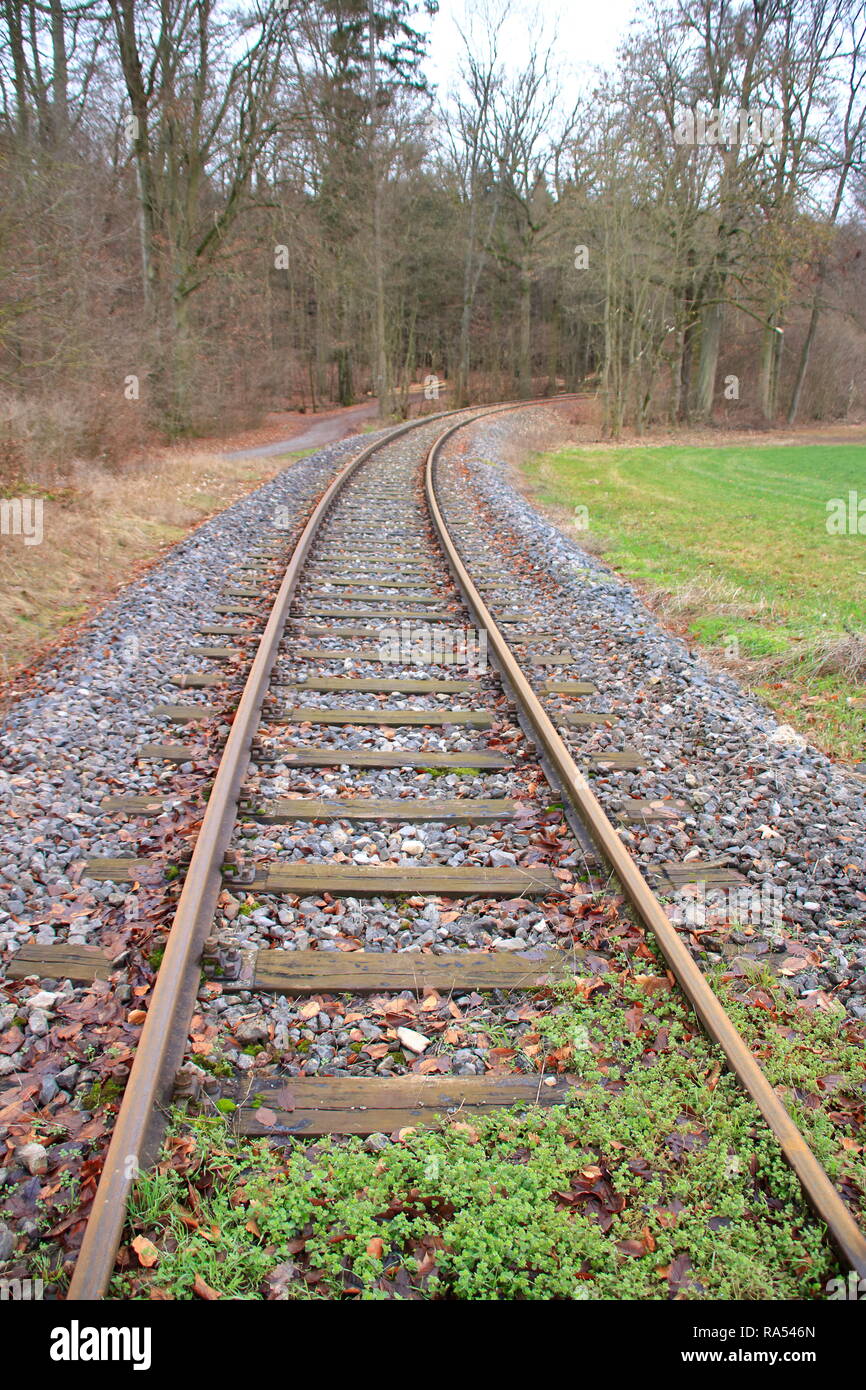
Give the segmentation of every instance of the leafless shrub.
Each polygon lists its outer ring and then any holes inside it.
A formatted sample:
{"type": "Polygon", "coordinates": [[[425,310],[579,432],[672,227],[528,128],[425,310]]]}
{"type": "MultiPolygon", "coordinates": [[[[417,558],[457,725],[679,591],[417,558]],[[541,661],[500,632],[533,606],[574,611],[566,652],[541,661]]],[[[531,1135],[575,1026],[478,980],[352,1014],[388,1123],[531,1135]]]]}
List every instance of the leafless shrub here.
{"type": "Polygon", "coordinates": [[[773,606],[764,599],[756,599],[746,596],[742,588],[719,576],[695,577],[675,591],[661,589],[650,596],[647,603],[655,610],[673,616],[681,616],[693,613],[711,613],[732,618],[749,619],[772,616],[773,606]]]}
{"type": "Polygon", "coordinates": [[[142,415],[122,401],[95,391],[87,393],[40,393],[25,399],[10,393],[0,398],[0,486],[16,478],[23,483],[51,488],[69,483],[74,469],[74,459],[81,457],[97,459],[104,463],[126,456],[139,447],[143,439],[142,415]]]}
{"type": "Polygon", "coordinates": [[[866,677],[866,635],[850,631],[845,636],[822,639],[811,645],[805,656],[811,674],[816,677],[839,675],[852,682],[863,681],[866,677]]]}
{"type": "Polygon", "coordinates": [[[611,542],[597,534],[590,531],[580,531],[577,538],[579,544],[582,549],[594,555],[601,556],[611,549],[611,542]]]}

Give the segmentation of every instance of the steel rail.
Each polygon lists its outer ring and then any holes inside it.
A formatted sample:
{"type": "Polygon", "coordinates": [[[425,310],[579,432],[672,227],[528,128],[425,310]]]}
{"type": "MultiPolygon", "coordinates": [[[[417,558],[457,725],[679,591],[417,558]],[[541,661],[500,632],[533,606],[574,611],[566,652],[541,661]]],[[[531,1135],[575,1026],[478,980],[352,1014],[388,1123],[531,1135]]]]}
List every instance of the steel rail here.
{"type": "Polygon", "coordinates": [[[240,791],[251,759],[251,748],[287,618],[303,566],[327,512],[348,481],[372,454],[411,430],[442,417],[435,413],[398,426],[384,439],[375,440],[332,480],[310,515],[290,559],[253,660],[223,751],[187,872],[108,1149],[67,1296],[71,1300],[101,1299],[110,1279],[123,1227],[130,1188],[152,1155],[160,1110],[168,1102],[184,1052],[200,980],[200,959],[222,886],[222,867],[235,822],[240,791]]]}
{"type": "MultiPolygon", "coordinates": [[[[368,446],[331,481],[311,513],[289,561],[248,674],[218,766],[162,958],[69,1287],[68,1301],[100,1300],[107,1289],[121,1237],[130,1187],[154,1156],[160,1133],[160,1116],[171,1097],[176,1073],[183,1059],[200,980],[200,959],[222,886],[222,867],[237,815],[237,807],[272,670],[299,578],[323,520],[348,482],[374,453],[411,431],[442,419],[474,411],[473,418],[517,407],[511,403],[438,412],[402,423],[368,446]]],[[[518,404],[526,406],[572,400],[577,392],[518,404]]]]}
{"type": "Polygon", "coordinates": [[[431,518],[453,574],[479,629],[487,631],[488,648],[532,727],[536,739],[554,769],[565,795],[570,799],[604,859],[615,874],[641,923],[652,933],[674,975],[710,1038],[721,1048],[740,1083],[755,1102],[796,1175],[811,1206],[828,1231],[839,1252],[860,1278],[866,1278],[866,1238],[794,1121],[682,940],[566,747],[464,565],[439,504],[435,484],[435,466],[445,442],[468,422],[460,422],[446,429],[428,451],[425,469],[425,494],[431,518]]]}

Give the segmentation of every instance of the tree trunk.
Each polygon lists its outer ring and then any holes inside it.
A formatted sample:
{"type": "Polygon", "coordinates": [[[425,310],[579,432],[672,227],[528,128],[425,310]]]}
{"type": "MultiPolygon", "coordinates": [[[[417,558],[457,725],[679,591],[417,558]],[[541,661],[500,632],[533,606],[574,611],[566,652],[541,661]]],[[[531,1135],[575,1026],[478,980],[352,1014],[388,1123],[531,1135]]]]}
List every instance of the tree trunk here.
{"type": "Polygon", "coordinates": [[[771,321],[763,328],[759,368],[759,395],[761,411],[764,421],[769,424],[774,417],[775,384],[774,380],[775,346],[776,333],[771,321]]]}
{"type": "Polygon", "coordinates": [[[385,419],[390,415],[392,407],[387,355],[385,285],[382,220],[381,182],[377,148],[376,104],[377,100],[375,21],[373,0],[369,2],[369,89],[370,111],[370,152],[372,184],[373,243],[375,308],[374,313],[374,391],[378,399],[379,419],[385,419]]]}
{"type": "Polygon", "coordinates": [[[459,345],[459,354],[454,405],[460,407],[468,403],[468,388],[471,354],[471,329],[476,279],[473,275],[477,221],[477,211],[476,192],[473,178],[470,190],[470,206],[469,223],[464,260],[463,289],[459,345]]]}
{"type": "Polygon", "coordinates": [[[520,273],[519,300],[519,346],[518,369],[518,392],[521,399],[529,399],[532,394],[532,285],[527,256],[525,256],[520,273]]]}
{"type": "Polygon", "coordinates": [[[173,365],[170,384],[170,403],[168,423],[170,431],[175,437],[189,433],[192,427],[192,405],[193,393],[192,374],[194,358],[190,332],[188,297],[180,291],[172,295],[171,312],[172,353],[173,365]]]}
{"type": "Polygon", "coordinates": [[[696,412],[701,419],[708,420],[712,412],[714,401],[723,316],[723,306],[715,301],[706,307],[703,314],[701,328],[701,341],[696,392],[696,412]]]}
{"type": "Polygon", "coordinates": [[[468,297],[464,295],[461,317],[458,364],[455,387],[454,407],[461,407],[468,403],[469,393],[468,388],[470,367],[472,306],[468,297]]]}
{"type": "Polygon", "coordinates": [[[796,377],[787,414],[787,424],[794,425],[799,411],[804,386],[820,314],[820,296],[822,275],[819,271],[819,280],[814,295],[808,328],[801,351],[796,377]]]}
{"type": "Polygon", "coordinates": [[[60,0],[51,0],[52,66],[52,134],[55,142],[64,138],[68,127],[68,71],[65,28],[63,7],[60,0]]]}
{"type": "MultiPolygon", "coordinates": [[[[801,352],[795,384],[792,393],[786,422],[790,425],[795,422],[799,409],[803,388],[816,333],[821,307],[821,295],[828,261],[822,256],[818,264],[816,284],[809,325],[801,352]]],[[[866,120],[866,103],[862,109],[860,115],[852,127],[850,121],[853,102],[853,91],[852,87],[846,119],[846,138],[842,162],[829,221],[831,227],[835,226],[841,208],[848,177],[861,131],[866,120]]]]}
{"type": "Polygon", "coordinates": [[[348,346],[341,345],[334,349],[338,375],[338,398],[340,406],[349,406],[353,404],[352,376],[350,350],[348,346]]]}
{"type": "Polygon", "coordinates": [[[682,422],[688,424],[691,418],[692,406],[692,372],[699,318],[699,306],[693,296],[693,291],[689,290],[685,296],[685,326],[683,330],[679,377],[679,396],[677,418],[682,422]]]}
{"type": "Polygon", "coordinates": [[[16,110],[18,134],[22,142],[26,142],[29,136],[29,102],[27,84],[27,70],[21,21],[21,8],[18,0],[6,0],[5,10],[9,39],[13,62],[13,80],[16,98],[16,110]]]}

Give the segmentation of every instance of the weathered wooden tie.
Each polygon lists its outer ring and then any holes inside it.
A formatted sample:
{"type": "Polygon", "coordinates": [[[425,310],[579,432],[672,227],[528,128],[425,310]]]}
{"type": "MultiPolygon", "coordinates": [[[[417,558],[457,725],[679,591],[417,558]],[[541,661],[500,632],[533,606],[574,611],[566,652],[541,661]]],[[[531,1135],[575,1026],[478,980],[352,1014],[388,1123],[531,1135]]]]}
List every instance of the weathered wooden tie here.
{"type": "Polygon", "coordinates": [[[146,743],[136,752],[136,758],[140,760],[153,760],[182,763],[204,760],[211,756],[210,750],[203,746],[196,746],[162,743],[146,743]]]}
{"type": "Polygon", "coordinates": [[[256,635],[254,628],[244,628],[228,625],[203,624],[195,629],[199,634],[205,636],[231,636],[245,638],[249,638],[256,635]]]}
{"type": "Polygon", "coordinates": [[[593,695],[598,693],[597,686],[588,681],[566,680],[559,680],[547,679],[543,685],[546,692],[554,694],[581,695],[593,695]]]}
{"type": "MultiPolygon", "coordinates": [[[[429,576],[424,576],[422,580],[414,580],[402,578],[396,579],[386,579],[381,573],[377,575],[356,575],[343,577],[338,575],[316,575],[313,582],[325,585],[344,587],[348,589],[378,587],[390,590],[397,589],[415,590],[421,588],[429,576]]],[[[350,593],[340,595],[345,598],[350,598],[350,593]]],[[[371,597],[367,592],[361,596],[365,598],[371,597]]]]}
{"type": "Polygon", "coordinates": [[[265,868],[257,868],[252,883],[244,886],[250,891],[305,896],[326,892],[341,896],[370,896],[441,895],[449,897],[513,897],[545,895],[552,892],[562,893],[562,886],[550,870],[533,867],[486,868],[463,864],[456,867],[433,865],[362,865],[298,861],[289,863],[274,862],[265,868]]]}
{"type": "Polygon", "coordinates": [[[493,1110],[518,1105],[559,1105],[567,1103],[579,1084],[573,1076],[544,1077],[537,1076],[436,1078],[432,1077],[352,1078],[287,1077],[284,1083],[270,1087],[256,1082],[256,1104],[242,1103],[236,1118],[237,1129],[244,1135],[298,1134],[313,1137],[317,1135],[391,1133],[416,1126],[439,1127],[458,1114],[463,1121],[489,1114],[493,1110]]]}
{"type": "MultiPolygon", "coordinates": [[[[384,953],[369,952],[301,951],[267,949],[238,952],[240,968],[231,976],[217,964],[205,967],[229,991],[250,989],[294,995],[317,994],[365,994],[398,993],[408,989],[419,995],[434,991],[444,994],[474,990],[531,990],[545,988],[572,976],[584,951],[540,950],[523,952],[489,951],[461,951],[436,956],[415,951],[384,953]]],[[[212,959],[219,959],[218,944],[212,959]]]]}
{"type": "MultiPolygon", "coordinates": [[[[381,628],[353,625],[326,626],[315,624],[307,624],[303,619],[293,618],[292,623],[304,623],[303,627],[297,631],[287,631],[286,638],[290,641],[314,636],[339,637],[364,637],[390,641],[391,639],[381,628]]],[[[444,647],[452,640],[459,645],[465,641],[465,634],[462,629],[439,625],[432,626],[423,623],[409,627],[409,633],[412,644],[430,641],[437,642],[444,647]]],[[[398,635],[402,641],[402,630],[398,635]]]]}
{"type": "Polygon", "coordinates": [[[434,678],[430,679],[400,678],[392,679],[385,676],[370,677],[315,677],[307,679],[281,680],[276,683],[281,688],[293,688],[323,692],[351,691],[384,694],[394,693],[409,694],[446,694],[478,691],[480,685],[475,680],[434,678]]]}
{"type": "Polygon", "coordinates": [[[456,614],[445,610],[439,611],[416,608],[357,608],[353,609],[312,605],[305,608],[304,617],[363,618],[391,622],[417,619],[428,621],[452,621],[456,614]]]}
{"type": "Polygon", "coordinates": [[[188,653],[190,657],[218,660],[235,660],[241,658],[244,654],[241,649],[228,647],[214,646],[196,646],[188,648],[188,653]]]}
{"type": "Polygon", "coordinates": [[[94,946],[60,943],[49,945],[30,943],[22,946],[5,967],[7,978],[22,979],[33,976],[57,979],[68,979],[75,983],[89,983],[95,980],[107,980],[112,972],[112,963],[105,952],[94,946]]]}
{"type": "Polygon", "coordinates": [[[324,725],[414,727],[458,725],[479,728],[490,728],[494,720],[488,711],[480,710],[437,709],[431,710],[348,709],[338,710],[301,706],[286,708],[278,717],[268,716],[268,723],[292,724],[307,723],[324,725]]]}
{"type": "Polygon", "coordinates": [[[213,718],[222,712],[218,707],[206,704],[167,704],[158,704],[151,708],[150,714],[157,718],[162,718],[178,724],[213,718]]]}
{"type": "Polygon", "coordinates": [[[274,823],[308,820],[341,820],[365,822],[381,821],[414,822],[435,822],[470,825],[514,819],[519,804],[509,799],[487,799],[468,797],[439,800],[416,797],[389,799],[344,796],[326,799],[274,798],[252,802],[242,807],[241,816],[274,823]]]}
{"type": "Polygon", "coordinates": [[[180,688],[201,689],[209,688],[224,684],[226,677],[221,673],[199,672],[191,673],[175,673],[169,677],[169,683],[180,688]]]}
{"type": "MultiPolygon", "coordinates": [[[[395,594],[379,589],[374,589],[364,592],[354,590],[333,594],[327,590],[313,590],[304,595],[304,599],[323,600],[338,598],[341,602],[382,603],[394,603],[395,594]]],[[[413,592],[405,600],[415,605],[436,605],[448,600],[440,596],[413,592]]]]}
{"type": "MultiPolygon", "coordinates": [[[[387,643],[379,647],[346,649],[310,648],[293,651],[290,656],[298,662],[349,661],[379,665],[402,665],[409,664],[402,659],[394,657],[388,650],[387,643]]],[[[435,659],[431,658],[427,664],[434,666],[463,666],[467,664],[466,658],[446,653],[437,653],[435,659]]]]}
{"type": "Polygon", "coordinates": [[[254,751],[254,757],[260,760],[261,752],[270,752],[274,759],[289,766],[316,767],[347,767],[382,769],[408,767],[423,768],[449,768],[470,770],[511,767],[515,759],[496,754],[469,750],[452,753],[384,749],[380,750],[365,750],[330,748],[314,749],[296,745],[254,751]]]}
{"type": "MultiPolygon", "coordinates": [[[[171,802],[162,798],[161,794],[157,793],[152,795],[129,795],[107,796],[101,800],[100,807],[103,811],[114,813],[122,813],[150,818],[161,814],[171,807],[171,802]]],[[[179,798],[174,798],[175,804],[182,804],[179,798]]]]}
{"type": "Polygon", "coordinates": [[[607,769],[616,770],[638,770],[646,766],[646,760],[638,750],[631,748],[614,751],[604,750],[587,755],[585,759],[590,765],[601,770],[607,769]]]}
{"type": "Polygon", "coordinates": [[[664,862],[648,866],[646,870],[647,877],[654,881],[662,891],[674,892],[688,885],[703,884],[714,889],[749,887],[749,881],[738,871],[727,865],[713,861],[692,860],[685,862],[664,862]]]}

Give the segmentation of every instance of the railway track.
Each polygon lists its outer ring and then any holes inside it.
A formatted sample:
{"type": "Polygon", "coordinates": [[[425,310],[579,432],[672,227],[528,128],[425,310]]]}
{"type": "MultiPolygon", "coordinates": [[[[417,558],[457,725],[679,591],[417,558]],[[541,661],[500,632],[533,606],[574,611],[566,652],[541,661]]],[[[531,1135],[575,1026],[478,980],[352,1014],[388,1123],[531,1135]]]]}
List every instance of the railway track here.
{"type": "MultiPolygon", "coordinates": [[[[370,445],[326,488],[290,554],[279,528],[252,547],[245,569],[230,577],[214,623],[201,630],[177,686],[196,693],[160,710],[167,723],[188,732],[141,751],[158,766],[201,758],[200,725],[235,705],[190,861],[169,870],[183,885],[69,1291],[70,1299],[101,1298],[112,1273],[131,1185],[155,1156],[181,1067],[204,964],[229,996],[311,998],[326,1012],[336,996],[395,998],[404,1069],[385,1064],[365,1076],[347,1065],[291,1068],[291,1105],[280,1069],[256,1073],[255,1102],[243,1074],[231,1080],[240,1132],[273,1136],[387,1133],[506,1106],[562,1103],[579,1082],[568,1073],[487,1074],[470,1064],[454,1075],[423,1067],[430,1043],[400,999],[516,998],[602,967],[543,929],[546,914],[585,897],[614,875],[642,928],[654,938],[675,981],[754,1102],[847,1265],[866,1277],[866,1240],[674,928],[657,896],[593,793],[587,770],[634,767],[636,752],[616,745],[614,722],[603,708],[604,691],[576,677],[561,633],[543,633],[520,608],[520,590],[491,556],[490,540],[465,503],[439,486],[441,459],[479,410],[412,422],[370,445]],[[397,900],[438,924],[471,906],[480,920],[493,903],[515,922],[534,913],[536,932],[506,939],[471,931],[454,950],[447,923],[409,941],[414,949],[373,948],[309,949],[309,942],[243,946],[239,926],[220,907],[227,895],[266,903],[311,904],[341,920],[397,900]],[[581,755],[579,734],[597,727],[613,733],[596,751],[581,755]]],[[[133,885],[165,875],[165,865],[134,857],[89,862],[86,877],[133,885]]],[[[145,826],[163,805],[157,790],[152,796],[112,798],[105,810],[145,826]]],[[[92,951],[57,948],[55,972],[86,981],[100,969],[92,951]]],[[[629,824],[664,814],[664,808],[635,801],[620,813],[629,824]]],[[[666,865],[668,883],[688,882],[688,866],[666,865]]],[[[25,948],[16,969],[35,968],[25,948]]],[[[53,969],[42,950],[37,973],[53,969]]]]}

